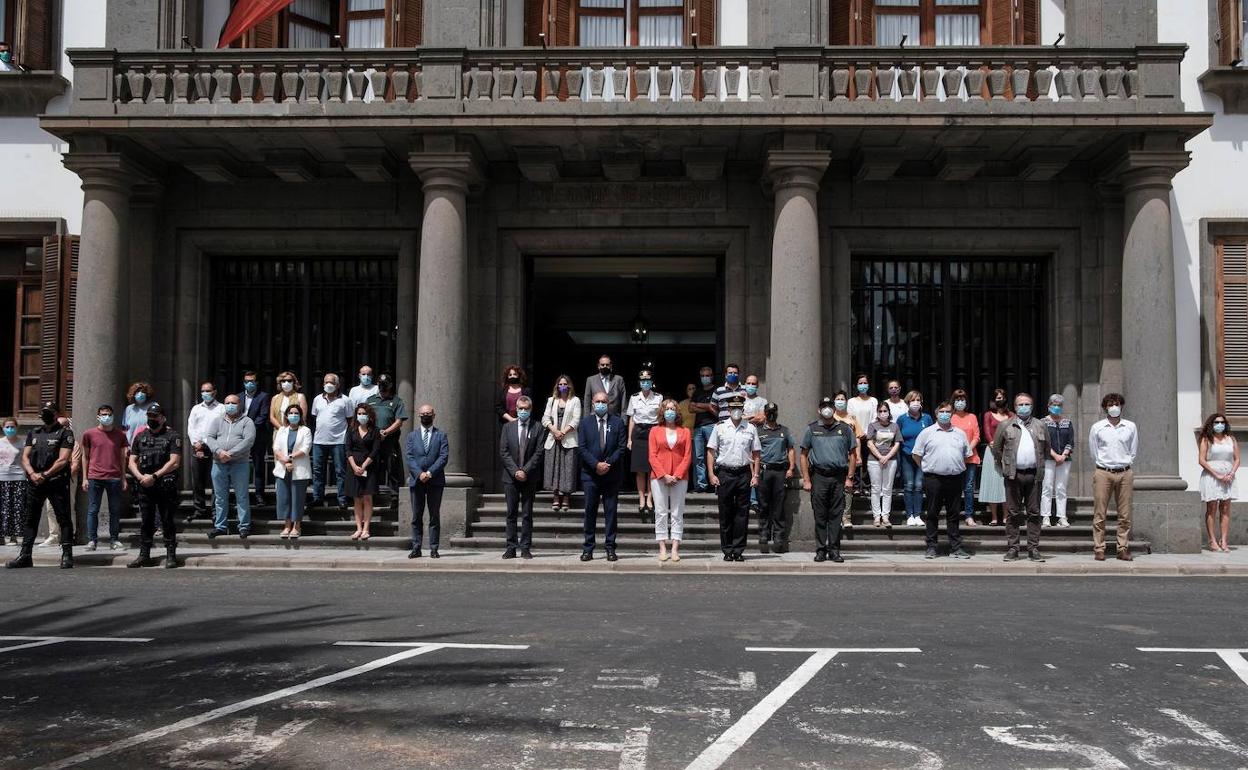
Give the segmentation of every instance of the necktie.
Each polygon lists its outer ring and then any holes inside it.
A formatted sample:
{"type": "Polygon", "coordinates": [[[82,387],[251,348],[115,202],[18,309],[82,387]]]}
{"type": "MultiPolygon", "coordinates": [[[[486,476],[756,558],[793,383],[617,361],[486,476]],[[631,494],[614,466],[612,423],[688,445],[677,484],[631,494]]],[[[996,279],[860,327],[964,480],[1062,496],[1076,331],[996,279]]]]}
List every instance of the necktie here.
{"type": "Polygon", "coordinates": [[[527,424],[522,422],[518,424],[519,452],[520,463],[522,466],[525,460],[525,455],[527,440],[527,424]]]}
{"type": "Polygon", "coordinates": [[[429,449],[430,443],[430,431],[426,428],[423,432],[423,446],[426,453],[429,449]]]}
{"type": "Polygon", "coordinates": [[[606,426],[607,424],[605,419],[600,418],[600,450],[605,454],[606,439],[607,433],[606,426]]]}

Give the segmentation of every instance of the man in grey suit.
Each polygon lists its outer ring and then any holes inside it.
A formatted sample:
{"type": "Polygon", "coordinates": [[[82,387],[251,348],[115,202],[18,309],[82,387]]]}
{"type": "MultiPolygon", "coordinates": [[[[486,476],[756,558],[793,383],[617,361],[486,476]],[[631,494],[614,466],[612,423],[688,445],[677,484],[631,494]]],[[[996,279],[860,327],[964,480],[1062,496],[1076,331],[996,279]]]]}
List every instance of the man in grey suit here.
{"type": "Polygon", "coordinates": [[[546,429],[532,418],[532,400],[527,396],[521,396],[516,403],[516,419],[503,425],[500,441],[500,453],[503,466],[503,482],[507,509],[506,528],[506,548],[503,559],[515,559],[518,547],[522,558],[531,559],[533,502],[540,481],[546,429]],[[517,537],[517,517],[521,519],[519,536],[517,537]]]}
{"type": "Polygon", "coordinates": [[[613,374],[611,357],[602,354],[598,361],[598,373],[587,378],[583,394],[583,414],[588,415],[592,413],[593,396],[597,393],[602,392],[607,394],[607,401],[609,414],[619,416],[624,414],[627,397],[626,385],[622,376],[613,374]]]}

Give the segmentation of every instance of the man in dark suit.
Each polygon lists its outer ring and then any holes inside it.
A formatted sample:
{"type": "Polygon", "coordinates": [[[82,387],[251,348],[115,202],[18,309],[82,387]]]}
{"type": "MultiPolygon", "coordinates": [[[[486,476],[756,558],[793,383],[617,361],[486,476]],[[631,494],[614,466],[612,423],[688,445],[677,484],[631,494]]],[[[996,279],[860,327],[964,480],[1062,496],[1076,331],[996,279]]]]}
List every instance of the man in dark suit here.
{"type": "Polygon", "coordinates": [[[503,480],[507,509],[505,559],[515,559],[518,546],[522,558],[532,559],[532,516],[534,497],[540,481],[546,429],[532,419],[532,400],[527,396],[521,396],[516,402],[516,420],[504,424],[500,441],[500,452],[503,465],[503,480]],[[517,538],[517,516],[521,518],[520,534],[517,538]]]}
{"type": "Polygon", "coordinates": [[[440,506],[445,486],[445,468],[449,454],[449,444],[446,434],[434,426],[435,412],[431,405],[423,404],[417,409],[420,425],[409,433],[405,447],[405,454],[413,515],[412,526],[412,547],[408,558],[418,558],[422,556],[421,547],[424,528],[424,513],[427,504],[429,512],[429,538],[431,558],[439,558],[440,506]]]}
{"type": "Polygon", "coordinates": [[[588,416],[592,414],[592,407],[593,397],[598,393],[606,394],[609,414],[618,416],[624,413],[628,395],[623,377],[617,374],[613,374],[611,358],[604,354],[598,361],[598,373],[587,378],[583,394],[583,413],[588,416]]]}
{"type": "Polygon", "coordinates": [[[245,417],[252,421],[255,427],[255,441],[251,449],[251,462],[253,470],[254,484],[253,505],[264,505],[266,481],[271,469],[265,458],[272,444],[273,432],[269,417],[272,396],[259,388],[257,374],[253,371],[248,371],[243,374],[244,386],[238,397],[245,410],[245,417]]]}
{"type": "Polygon", "coordinates": [[[616,561],[616,517],[619,491],[624,474],[622,459],[627,438],[625,424],[621,418],[609,412],[607,392],[599,391],[593,395],[591,413],[583,418],[578,429],[578,448],[581,458],[581,479],[585,500],[584,529],[585,537],[581,561],[591,561],[594,549],[599,500],[601,499],[606,526],[605,543],[608,561],[616,561]]]}

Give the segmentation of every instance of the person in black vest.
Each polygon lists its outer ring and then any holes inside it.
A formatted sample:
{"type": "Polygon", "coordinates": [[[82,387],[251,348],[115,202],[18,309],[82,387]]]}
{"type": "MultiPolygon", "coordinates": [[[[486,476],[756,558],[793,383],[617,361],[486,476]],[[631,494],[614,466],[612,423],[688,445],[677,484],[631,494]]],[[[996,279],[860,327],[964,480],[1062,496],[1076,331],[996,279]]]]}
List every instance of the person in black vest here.
{"type": "Polygon", "coordinates": [[[168,425],[160,403],[153,403],[147,407],[147,430],[138,435],[132,447],[129,462],[130,473],[136,480],[136,498],[141,513],[140,550],[139,556],[127,565],[128,569],[155,565],[150,555],[155,532],[155,520],[158,512],[166,551],[165,568],[177,568],[175,514],[179,500],[178,475],[183,449],[182,436],[168,425]]]}
{"type": "Polygon", "coordinates": [[[62,553],[60,568],[73,568],[72,546],[74,537],[72,516],[70,510],[70,464],[74,443],[74,434],[70,428],[59,423],[59,408],[55,402],[45,402],[40,413],[42,424],[28,433],[21,461],[29,482],[22,546],[19,556],[6,564],[6,568],[25,568],[33,566],[32,553],[40,517],[45,501],[50,503],[59,527],[62,553]]]}

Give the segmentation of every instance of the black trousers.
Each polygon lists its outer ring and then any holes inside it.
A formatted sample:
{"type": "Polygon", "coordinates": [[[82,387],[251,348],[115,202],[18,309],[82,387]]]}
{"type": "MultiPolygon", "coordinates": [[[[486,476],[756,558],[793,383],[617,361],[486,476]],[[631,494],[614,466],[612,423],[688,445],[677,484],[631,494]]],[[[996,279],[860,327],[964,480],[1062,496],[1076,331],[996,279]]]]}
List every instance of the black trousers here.
{"type": "Polygon", "coordinates": [[[140,484],[136,484],[136,501],[140,511],[141,522],[140,533],[141,546],[150,548],[154,541],[156,518],[158,514],[165,547],[173,547],[176,543],[176,535],[175,516],[178,505],[179,490],[175,481],[163,483],[158,479],[152,487],[144,487],[140,484]]]}
{"type": "Polygon", "coordinates": [[[271,463],[266,462],[266,457],[271,446],[273,436],[270,431],[263,434],[257,433],[256,439],[251,450],[251,458],[254,481],[254,491],[257,496],[262,497],[269,479],[272,467],[271,463]]]}
{"type": "Polygon", "coordinates": [[[28,485],[26,502],[25,519],[23,523],[23,549],[31,549],[36,538],[40,519],[45,502],[50,503],[60,530],[60,545],[69,545],[74,543],[73,520],[70,509],[70,479],[67,475],[59,479],[50,480],[38,485],[32,483],[28,485]]]}
{"type": "Polygon", "coordinates": [[[1019,548],[1020,527],[1025,520],[1027,533],[1027,545],[1029,552],[1038,549],[1041,529],[1040,499],[1043,485],[1037,482],[1036,469],[1015,470],[1015,479],[1005,479],[1007,512],[1006,524],[1007,548],[1014,549],[1019,548]]]}
{"type": "Polygon", "coordinates": [[[506,524],[506,549],[510,551],[531,549],[532,541],[532,519],[534,498],[538,485],[536,479],[530,479],[523,482],[504,483],[504,490],[507,509],[506,524]],[[519,517],[519,533],[517,533],[517,521],[519,517]]]}
{"type": "Polygon", "coordinates": [[[394,433],[382,441],[381,450],[379,460],[382,470],[379,479],[381,491],[397,494],[403,483],[406,471],[400,445],[400,433],[394,433]]]}
{"type": "Polygon", "coordinates": [[[743,554],[747,543],[748,519],[750,500],[750,472],[748,467],[740,470],[715,469],[719,482],[717,489],[721,547],[724,554],[738,555],[743,554]]]}
{"type": "Polygon", "coordinates": [[[439,549],[440,531],[440,507],[444,490],[444,484],[424,483],[418,481],[410,489],[413,516],[412,525],[412,549],[421,549],[424,526],[424,515],[427,505],[429,516],[429,547],[434,550],[439,549]]]}
{"type": "Polygon", "coordinates": [[[787,493],[787,482],[785,470],[764,469],[758,492],[758,497],[761,508],[760,521],[760,542],[765,543],[773,542],[782,545],[787,545],[789,537],[785,507],[785,500],[787,493]]]}
{"type": "Polygon", "coordinates": [[[209,514],[208,496],[205,491],[213,489],[211,474],[213,461],[210,455],[202,458],[192,455],[191,463],[193,507],[196,514],[205,515],[209,514]]]}
{"type": "Polygon", "coordinates": [[[839,551],[842,531],[842,516],[845,506],[845,484],[847,469],[825,473],[817,472],[812,468],[811,488],[811,499],[815,523],[817,553],[827,553],[831,551],[839,551]]]}
{"type": "Polygon", "coordinates": [[[962,539],[960,531],[960,524],[963,514],[963,495],[965,484],[965,472],[954,475],[924,474],[923,484],[927,505],[925,517],[927,547],[935,548],[938,541],[939,516],[942,506],[946,512],[946,523],[951,553],[962,549],[962,539]]]}

